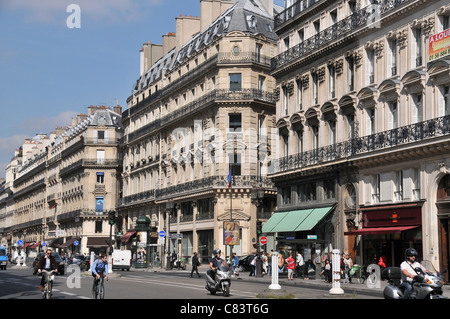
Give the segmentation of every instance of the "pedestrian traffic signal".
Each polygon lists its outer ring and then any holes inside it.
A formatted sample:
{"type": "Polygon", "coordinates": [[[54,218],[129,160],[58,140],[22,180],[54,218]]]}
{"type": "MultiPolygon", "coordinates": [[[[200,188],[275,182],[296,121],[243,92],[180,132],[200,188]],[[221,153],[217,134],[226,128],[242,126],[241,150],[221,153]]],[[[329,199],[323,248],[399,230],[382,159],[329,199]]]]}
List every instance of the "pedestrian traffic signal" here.
{"type": "Polygon", "coordinates": [[[258,235],[262,234],[262,221],[257,221],[257,233],[258,235]]]}
{"type": "Polygon", "coordinates": [[[115,211],[111,211],[110,213],[109,211],[109,223],[110,225],[114,225],[115,223],[115,211]]]}

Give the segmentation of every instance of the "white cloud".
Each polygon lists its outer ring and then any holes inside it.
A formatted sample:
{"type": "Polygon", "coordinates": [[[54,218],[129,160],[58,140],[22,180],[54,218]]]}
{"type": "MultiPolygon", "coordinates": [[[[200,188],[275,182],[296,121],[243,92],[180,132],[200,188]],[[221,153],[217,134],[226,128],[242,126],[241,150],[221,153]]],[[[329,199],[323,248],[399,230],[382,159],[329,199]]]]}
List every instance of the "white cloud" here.
{"type": "Polygon", "coordinates": [[[93,21],[116,23],[140,20],[145,17],[145,7],[150,6],[157,6],[162,4],[163,0],[152,0],[148,1],[136,0],[48,0],[4,0],[3,5],[3,9],[11,9],[22,10],[26,15],[26,21],[33,22],[61,23],[61,19],[65,19],[69,16],[71,12],[67,13],[67,7],[71,4],[75,4],[79,6],[81,10],[81,22],[86,17],[93,21]]]}
{"type": "Polygon", "coordinates": [[[52,117],[41,117],[24,119],[20,125],[15,129],[18,131],[24,131],[33,136],[36,134],[41,133],[48,134],[52,131],[58,126],[66,127],[72,123],[72,119],[78,115],[78,113],[73,111],[68,110],[60,113],[52,117]]]}

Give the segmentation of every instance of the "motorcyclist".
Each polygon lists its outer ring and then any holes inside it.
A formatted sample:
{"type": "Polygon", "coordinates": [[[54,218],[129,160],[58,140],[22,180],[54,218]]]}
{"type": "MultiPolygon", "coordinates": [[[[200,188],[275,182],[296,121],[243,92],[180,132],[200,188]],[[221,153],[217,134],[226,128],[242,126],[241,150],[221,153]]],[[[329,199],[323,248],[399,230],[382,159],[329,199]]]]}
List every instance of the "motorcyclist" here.
{"type": "Polygon", "coordinates": [[[405,261],[402,262],[400,266],[401,272],[402,281],[401,286],[404,290],[403,299],[408,299],[411,295],[413,288],[412,284],[414,279],[420,279],[418,275],[415,271],[415,268],[419,268],[426,272],[426,269],[418,262],[416,260],[418,253],[414,248],[408,248],[405,252],[405,261]]]}
{"type": "Polygon", "coordinates": [[[209,265],[210,269],[208,270],[208,274],[211,278],[215,278],[215,274],[216,268],[217,270],[220,265],[221,261],[222,261],[220,255],[221,255],[221,251],[220,249],[216,249],[214,252],[214,257],[210,259],[210,261],[209,265]]]}

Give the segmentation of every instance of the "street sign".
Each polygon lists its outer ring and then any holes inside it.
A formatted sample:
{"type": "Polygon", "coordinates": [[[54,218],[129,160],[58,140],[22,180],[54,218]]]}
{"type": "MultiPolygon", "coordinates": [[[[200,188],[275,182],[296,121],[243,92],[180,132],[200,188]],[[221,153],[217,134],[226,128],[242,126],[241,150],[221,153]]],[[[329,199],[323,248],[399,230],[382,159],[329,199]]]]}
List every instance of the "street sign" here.
{"type": "Polygon", "coordinates": [[[22,240],[18,240],[17,243],[18,246],[22,246],[23,245],[23,241],[22,240]]]}
{"type": "Polygon", "coordinates": [[[183,234],[181,233],[179,234],[169,234],[169,238],[172,239],[181,239],[183,238],[183,234]]]}
{"type": "Polygon", "coordinates": [[[47,245],[45,244],[47,243],[43,242],[42,241],[41,246],[45,247],[47,245]]]}
{"type": "Polygon", "coordinates": [[[159,232],[159,237],[165,237],[166,235],[165,231],[163,230],[159,232]]]}
{"type": "Polygon", "coordinates": [[[317,239],[317,235],[307,235],[307,239],[317,239]]]}
{"type": "Polygon", "coordinates": [[[260,238],[260,243],[263,245],[267,244],[267,237],[264,236],[260,238]]]}
{"type": "Polygon", "coordinates": [[[74,243],[75,246],[78,246],[79,244],[78,240],[77,242],[76,240],[74,243]]]}

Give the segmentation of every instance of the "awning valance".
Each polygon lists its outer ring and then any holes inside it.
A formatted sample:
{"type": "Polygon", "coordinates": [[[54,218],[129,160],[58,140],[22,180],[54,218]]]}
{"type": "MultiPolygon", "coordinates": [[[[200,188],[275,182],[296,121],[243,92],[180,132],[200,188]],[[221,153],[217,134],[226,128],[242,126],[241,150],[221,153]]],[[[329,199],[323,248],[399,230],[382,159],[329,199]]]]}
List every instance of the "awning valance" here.
{"type": "Polygon", "coordinates": [[[121,238],[121,242],[124,243],[128,242],[131,238],[136,232],[137,231],[128,231],[128,232],[124,234],[121,238]]]}
{"type": "Polygon", "coordinates": [[[87,247],[108,247],[109,239],[109,237],[88,237],[87,240],[87,247]]]}
{"type": "Polygon", "coordinates": [[[60,245],[60,248],[66,248],[72,245],[73,245],[73,244],[77,239],[75,238],[73,238],[66,241],[66,242],[60,245]]]}
{"type": "Polygon", "coordinates": [[[306,209],[302,210],[297,210],[284,212],[280,212],[273,214],[269,220],[263,225],[262,230],[265,233],[286,232],[305,231],[313,229],[335,206],[329,206],[327,207],[306,209]]]}
{"type": "Polygon", "coordinates": [[[37,242],[39,243],[36,243],[30,247],[30,249],[34,249],[38,247],[41,243],[42,242],[37,242]]]}
{"type": "Polygon", "coordinates": [[[404,231],[420,227],[418,226],[399,226],[397,227],[382,227],[364,228],[348,232],[344,232],[344,235],[367,235],[386,234],[391,234],[400,233],[404,231]]]}

